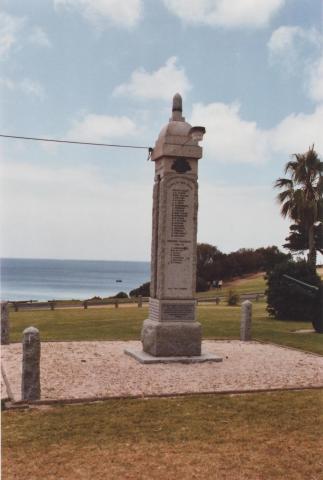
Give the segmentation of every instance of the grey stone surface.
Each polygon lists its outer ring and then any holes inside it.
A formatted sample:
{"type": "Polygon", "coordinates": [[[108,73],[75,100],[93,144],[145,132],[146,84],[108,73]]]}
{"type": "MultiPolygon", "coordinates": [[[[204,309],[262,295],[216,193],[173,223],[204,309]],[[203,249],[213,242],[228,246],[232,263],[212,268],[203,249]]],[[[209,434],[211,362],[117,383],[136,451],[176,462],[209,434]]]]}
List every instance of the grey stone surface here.
{"type": "Polygon", "coordinates": [[[174,363],[181,363],[190,364],[194,363],[215,362],[221,362],[224,360],[220,357],[214,354],[206,353],[201,353],[201,355],[188,357],[189,356],[171,357],[158,357],[151,355],[147,353],[142,350],[137,350],[133,348],[128,348],[124,350],[126,354],[134,358],[143,364],[174,363]]]}
{"type": "Polygon", "coordinates": [[[182,115],[182,97],[177,93],[173,99],[172,116],[167,124],[161,131],[155,145],[151,158],[155,163],[155,180],[153,192],[153,201],[150,308],[149,317],[143,324],[142,335],[142,343],[144,352],[157,357],[201,356],[201,326],[196,320],[196,303],[195,299],[196,283],[196,259],[198,192],[198,161],[202,155],[202,149],[190,135],[191,126],[182,115]]]}
{"type": "Polygon", "coordinates": [[[40,353],[41,349],[40,344],[40,337],[38,329],[34,327],[27,327],[23,333],[23,348],[22,371],[21,396],[23,400],[36,400],[40,399],[41,390],[40,387],[40,353]]]}
{"type": "Polygon", "coordinates": [[[240,340],[245,341],[250,341],[251,339],[252,314],[252,302],[248,300],[247,300],[242,303],[241,308],[241,313],[240,334],[240,340]]]}
{"type": "Polygon", "coordinates": [[[158,357],[187,356],[196,356],[201,355],[201,342],[202,338],[201,325],[197,322],[158,322],[148,319],[144,321],[144,322],[141,334],[142,345],[145,352],[158,357]]]}
{"type": "Polygon", "coordinates": [[[10,332],[9,315],[8,302],[1,302],[1,345],[8,345],[10,342],[10,332]]]}

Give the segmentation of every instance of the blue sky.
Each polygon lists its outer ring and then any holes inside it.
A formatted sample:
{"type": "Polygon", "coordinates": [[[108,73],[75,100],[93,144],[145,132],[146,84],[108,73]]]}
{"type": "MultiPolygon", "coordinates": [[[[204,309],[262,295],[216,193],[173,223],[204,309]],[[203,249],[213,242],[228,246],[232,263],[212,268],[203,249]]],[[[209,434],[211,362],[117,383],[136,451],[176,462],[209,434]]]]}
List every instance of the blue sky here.
{"type": "MultiPolygon", "coordinates": [[[[283,174],[283,168],[292,153],[306,151],[312,143],[323,157],[323,3],[319,0],[30,0],[1,0],[0,5],[0,133],[6,134],[152,146],[162,126],[169,120],[172,95],[179,91],[184,97],[184,115],[190,123],[205,126],[204,155],[199,164],[200,195],[198,240],[216,245],[225,252],[242,248],[284,244],[289,222],[281,220],[272,185],[275,179],[283,174]]],[[[21,257],[149,260],[150,254],[151,222],[151,197],[154,165],[146,160],[146,151],[124,150],[0,140],[2,192],[1,256],[21,257]]]]}

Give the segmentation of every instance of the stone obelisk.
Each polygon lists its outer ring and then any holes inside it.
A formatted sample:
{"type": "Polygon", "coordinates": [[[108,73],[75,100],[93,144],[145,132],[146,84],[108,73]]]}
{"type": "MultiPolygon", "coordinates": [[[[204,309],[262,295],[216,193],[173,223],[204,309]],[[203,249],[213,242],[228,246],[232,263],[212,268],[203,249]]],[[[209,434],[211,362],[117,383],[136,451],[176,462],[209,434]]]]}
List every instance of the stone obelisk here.
{"type": "MultiPolygon", "coordinates": [[[[202,337],[201,326],[196,320],[196,257],[197,235],[198,185],[198,161],[202,156],[202,149],[198,144],[205,131],[205,127],[191,127],[182,115],[182,97],[177,93],[173,98],[172,115],[167,125],[162,129],[154,147],[151,158],[155,165],[155,177],[153,193],[153,207],[150,296],[149,305],[149,318],[144,321],[141,335],[143,350],[142,354],[126,351],[144,363],[155,363],[149,361],[149,356],[159,358],[163,357],[170,358],[201,357],[201,341],[202,337]]],[[[207,359],[220,361],[218,357],[210,355],[207,359]]]]}

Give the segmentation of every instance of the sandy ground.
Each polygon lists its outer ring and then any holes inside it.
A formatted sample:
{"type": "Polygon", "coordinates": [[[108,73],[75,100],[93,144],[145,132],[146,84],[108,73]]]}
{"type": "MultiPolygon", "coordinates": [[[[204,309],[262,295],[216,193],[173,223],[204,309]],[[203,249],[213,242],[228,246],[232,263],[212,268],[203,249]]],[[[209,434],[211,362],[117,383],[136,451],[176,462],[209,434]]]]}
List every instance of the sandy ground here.
{"type": "MultiPolygon", "coordinates": [[[[41,347],[41,399],[79,399],[93,397],[175,394],[283,388],[298,387],[323,386],[323,357],[304,353],[300,351],[254,342],[226,341],[203,341],[203,350],[223,357],[222,363],[187,364],[169,364],[143,365],[123,353],[126,347],[142,348],[139,341],[101,341],[99,342],[53,342],[43,343],[41,347]]],[[[14,344],[2,347],[3,365],[15,401],[20,401],[21,369],[21,344],[14,344]]]]}

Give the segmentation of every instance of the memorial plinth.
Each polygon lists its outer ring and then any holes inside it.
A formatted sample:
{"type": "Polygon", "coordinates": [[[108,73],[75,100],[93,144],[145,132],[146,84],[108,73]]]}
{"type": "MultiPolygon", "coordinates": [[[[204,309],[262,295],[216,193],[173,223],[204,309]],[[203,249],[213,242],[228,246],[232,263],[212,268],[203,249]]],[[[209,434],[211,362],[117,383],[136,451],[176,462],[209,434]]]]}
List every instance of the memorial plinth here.
{"type": "MultiPolygon", "coordinates": [[[[179,94],[175,94],[173,101],[172,116],[166,126],[162,129],[154,147],[151,159],[155,162],[155,179],[153,193],[153,208],[150,297],[149,306],[149,318],[144,321],[141,337],[144,353],[127,352],[144,363],[148,355],[162,359],[190,357],[206,362],[206,357],[201,355],[201,342],[202,338],[201,325],[196,320],[196,257],[197,235],[198,185],[198,161],[202,156],[202,148],[198,145],[199,137],[191,132],[206,131],[203,127],[191,127],[182,116],[182,100],[179,94]]],[[[209,360],[220,361],[218,357],[210,356],[209,360]]]]}

